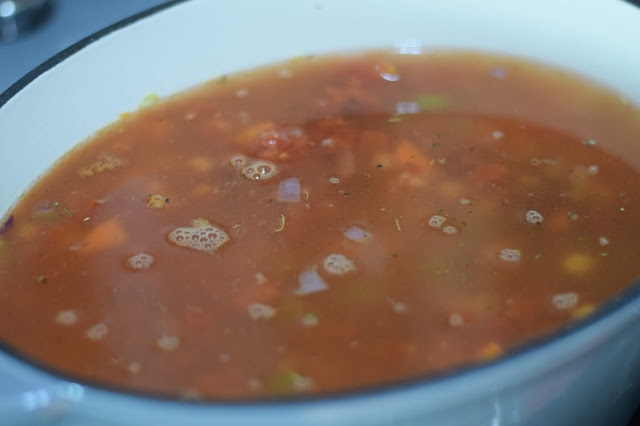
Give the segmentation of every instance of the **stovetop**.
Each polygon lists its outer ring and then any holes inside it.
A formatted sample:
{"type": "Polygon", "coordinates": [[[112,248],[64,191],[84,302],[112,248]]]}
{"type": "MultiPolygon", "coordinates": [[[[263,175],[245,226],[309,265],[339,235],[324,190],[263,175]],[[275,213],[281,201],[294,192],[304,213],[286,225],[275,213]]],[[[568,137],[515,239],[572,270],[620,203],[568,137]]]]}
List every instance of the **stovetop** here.
{"type": "MultiPolygon", "coordinates": [[[[29,4],[42,7],[26,15],[25,19],[8,28],[0,28],[0,94],[28,72],[57,53],[96,31],[137,13],[165,2],[165,0],[30,0],[29,4]]],[[[0,0],[0,23],[7,16],[16,11],[16,2],[9,0],[0,0]]],[[[628,426],[640,425],[640,407],[628,426]]],[[[634,4],[640,7],[640,0],[627,0],[634,4]]]]}

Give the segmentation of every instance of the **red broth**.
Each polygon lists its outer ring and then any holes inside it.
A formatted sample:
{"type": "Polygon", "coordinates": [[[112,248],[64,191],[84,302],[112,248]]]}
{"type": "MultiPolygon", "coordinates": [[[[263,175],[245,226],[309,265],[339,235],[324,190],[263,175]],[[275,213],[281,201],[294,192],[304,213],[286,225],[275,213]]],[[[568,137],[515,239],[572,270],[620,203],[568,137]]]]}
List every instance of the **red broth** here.
{"type": "Polygon", "coordinates": [[[199,398],[233,398],[341,391],[413,377],[496,358],[527,341],[589,314],[639,275],[640,113],[622,99],[568,74],[512,59],[463,53],[413,56],[372,52],[360,55],[296,59],[283,64],[223,78],[123,117],[71,152],[29,190],[3,220],[0,239],[0,334],[4,342],[64,373],[128,389],[199,398]]]}

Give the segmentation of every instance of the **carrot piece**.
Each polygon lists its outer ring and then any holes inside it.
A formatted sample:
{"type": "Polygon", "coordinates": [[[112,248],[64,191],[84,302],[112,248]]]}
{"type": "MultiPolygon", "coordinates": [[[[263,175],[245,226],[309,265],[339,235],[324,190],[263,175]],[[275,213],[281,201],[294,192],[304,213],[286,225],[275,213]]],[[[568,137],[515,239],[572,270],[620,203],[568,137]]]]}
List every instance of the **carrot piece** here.
{"type": "Polygon", "coordinates": [[[407,163],[413,164],[417,166],[421,169],[425,169],[429,166],[429,161],[425,155],[420,151],[412,144],[405,140],[402,140],[396,148],[394,156],[395,162],[403,165],[407,163]]]}
{"type": "Polygon", "coordinates": [[[509,173],[508,168],[502,164],[496,163],[491,163],[483,165],[477,167],[473,170],[473,174],[474,178],[487,182],[494,182],[505,178],[509,173]]]}
{"type": "Polygon", "coordinates": [[[478,354],[481,359],[487,361],[494,359],[501,355],[503,352],[503,348],[497,343],[492,341],[483,346],[480,350],[478,354]]]}
{"type": "Polygon", "coordinates": [[[88,251],[105,250],[116,246],[123,242],[127,239],[127,233],[117,219],[110,219],[100,224],[88,233],[84,241],[87,244],[84,250],[88,251]]]}
{"type": "Polygon", "coordinates": [[[247,146],[256,140],[261,133],[274,130],[275,126],[273,122],[262,122],[250,127],[244,131],[238,136],[237,141],[242,145],[247,146]]]}

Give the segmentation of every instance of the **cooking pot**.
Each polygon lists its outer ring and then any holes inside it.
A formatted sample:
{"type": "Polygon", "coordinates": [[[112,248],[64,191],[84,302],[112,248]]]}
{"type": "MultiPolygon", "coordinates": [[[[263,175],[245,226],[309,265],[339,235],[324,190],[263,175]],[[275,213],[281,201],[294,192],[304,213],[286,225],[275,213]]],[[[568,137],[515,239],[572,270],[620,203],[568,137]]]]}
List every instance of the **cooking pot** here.
{"type": "MultiPolygon", "coordinates": [[[[399,53],[414,54],[440,49],[460,49],[515,55],[579,73],[624,95],[640,106],[640,10],[619,0],[540,0],[533,2],[497,0],[315,0],[225,1],[195,0],[170,2],[100,31],[42,64],[0,96],[1,189],[0,210],[5,212],[33,180],[69,149],[126,111],[134,110],[147,93],[167,95],[220,75],[302,55],[387,47],[399,53]]],[[[222,402],[187,402],[127,391],[60,374],[51,366],[18,353],[8,342],[0,341],[0,424],[14,425],[56,422],[61,425],[298,425],[460,425],[464,426],[549,425],[624,425],[640,398],[640,283],[630,283],[629,287],[602,305],[595,314],[516,349],[500,359],[483,365],[467,366],[427,377],[337,394],[264,401],[222,402]]],[[[640,141],[631,140],[623,150],[630,164],[640,168],[640,141]]]]}

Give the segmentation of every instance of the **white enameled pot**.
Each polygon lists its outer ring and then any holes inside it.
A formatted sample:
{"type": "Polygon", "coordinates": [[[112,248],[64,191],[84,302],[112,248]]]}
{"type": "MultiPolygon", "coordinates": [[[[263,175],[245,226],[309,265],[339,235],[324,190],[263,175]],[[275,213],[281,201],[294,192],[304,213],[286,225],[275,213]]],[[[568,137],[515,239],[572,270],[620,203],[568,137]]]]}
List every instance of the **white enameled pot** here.
{"type": "MultiPolygon", "coordinates": [[[[522,56],[577,72],[607,86],[640,106],[640,10],[619,0],[550,0],[526,1],[488,0],[226,0],[175,1],[101,31],[44,63],[0,96],[0,211],[6,211],[24,190],[62,154],[125,111],[133,110],[146,93],[170,94],[222,74],[298,56],[347,50],[389,47],[408,54],[444,48],[487,51],[522,56]]],[[[449,374],[332,396],[280,401],[232,403],[190,403],[130,393],[56,374],[54,369],[24,358],[5,343],[0,341],[0,424],[117,425],[296,425],[442,425],[446,426],[565,425],[624,425],[640,398],[640,284],[635,284],[605,305],[596,315],[537,341],[496,362],[473,368],[462,368],[449,374]]],[[[630,140],[624,154],[635,167],[640,167],[640,141],[630,140]]]]}

